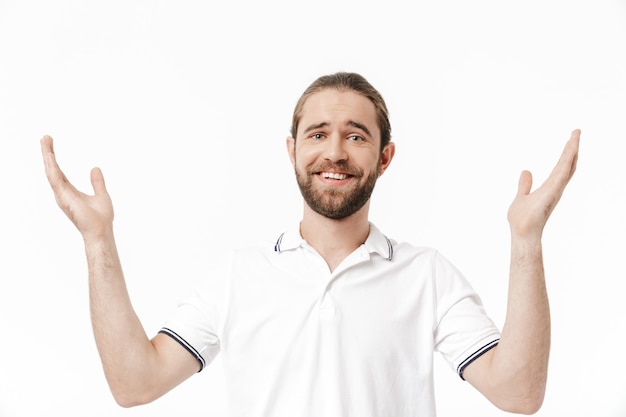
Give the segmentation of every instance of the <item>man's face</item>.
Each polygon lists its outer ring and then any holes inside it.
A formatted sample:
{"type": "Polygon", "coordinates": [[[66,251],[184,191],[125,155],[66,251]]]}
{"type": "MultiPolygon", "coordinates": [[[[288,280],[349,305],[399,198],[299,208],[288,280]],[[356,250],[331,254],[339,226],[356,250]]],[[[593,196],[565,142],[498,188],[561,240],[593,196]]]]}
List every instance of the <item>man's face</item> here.
{"type": "Polygon", "coordinates": [[[326,89],[309,97],[304,104],[298,129],[297,138],[288,138],[288,148],[295,171],[298,184],[305,201],[312,210],[323,216],[334,219],[342,219],[352,215],[364,207],[368,202],[378,177],[386,168],[393,154],[393,146],[386,147],[381,156],[380,147],[380,135],[375,108],[369,99],[352,91],[339,91],[335,89],[326,89]]]}

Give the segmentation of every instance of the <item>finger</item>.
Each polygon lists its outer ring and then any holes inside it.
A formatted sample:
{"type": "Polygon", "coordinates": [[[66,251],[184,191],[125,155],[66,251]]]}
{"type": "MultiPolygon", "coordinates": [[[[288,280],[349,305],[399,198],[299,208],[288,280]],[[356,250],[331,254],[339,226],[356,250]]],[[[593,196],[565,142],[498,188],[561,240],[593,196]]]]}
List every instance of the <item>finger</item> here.
{"type": "Polygon", "coordinates": [[[580,139],[580,129],[576,129],[571,132],[570,138],[566,143],[560,158],[559,162],[566,162],[573,161],[578,152],[579,145],[580,139]]]}
{"type": "Polygon", "coordinates": [[[107,192],[105,184],[104,177],[100,168],[96,167],[91,170],[91,183],[93,188],[96,195],[107,194],[107,192]]]}
{"type": "Polygon", "coordinates": [[[45,171],[48,179],[50,183],[53,187],[58,186],[62,182],[68,182],[57,164],[53,146],[53,141],[51,137],[46,134],[40,141],[41,146],[41,150],[44,161],[45,171]]]}
{"type": "Polygon", "coordinates": [[[576,129],[572,131],[570,138],[566,144],[559,160],[553,171],[559,176],[567,182],[573,175],[576,169],[578,157],[581,129],[576,129]]]}
{"type": "Polygon", "coordinates": [[[532,187],[532,175],[529,171],[525,170],[521,174],[518,182],[518,187],[517,196],[525,196],[529,194],[532,187]]]}
{"type": "Polygon", "coordinates": [[[574,152],[574,156],[571,165],[571,167],[569,178],[570,180],[576,170],[579,152],[580,139],[581,131],[580,129],[575,129],[572,133],[568,145],[572,148],[570,152],[574,152]]]}
{"type": "Polygon", "coordinates": [[[48,158],[49,154],[54,154],[53,147],[53,142],[51,137],[47,135],[44,135],[40,141],[42,155],[44,160],[44,164],[47,166],[48,158]]]}

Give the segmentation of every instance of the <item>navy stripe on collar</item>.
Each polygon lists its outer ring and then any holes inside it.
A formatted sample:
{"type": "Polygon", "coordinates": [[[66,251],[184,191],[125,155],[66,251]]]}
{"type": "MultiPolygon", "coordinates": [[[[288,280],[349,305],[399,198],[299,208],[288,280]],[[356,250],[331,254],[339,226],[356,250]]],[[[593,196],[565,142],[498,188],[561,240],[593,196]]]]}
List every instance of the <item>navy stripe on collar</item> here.
{"type": "Polygon", "coordinates": [[[384,236],[386,240],[388,245],[389,255],[387,259],[387,260],[391,261],[393,258],[393,247],[391,241],[384,235],[382,236],[384,236]]]}
{"type": "Polygon", "coordinates": [[[274,247],[274,251],[276,252],[280,252],[281,250],[280,246],[285,233],[282,233],[277,240],[275,245],[274,247]]]}
{"type": "MultiPolygon", "coordinates": [[[[394,252],[392,243],[389,238],[387,238],[384,234],[383,236],[387,242],[388,250],[388,257],[386,258],[388,261],[392,261],[393,259],[394,252]]],[[[281,252],[281,246],[285,233],[282,233],[278,238],[274,246],[274,251],[277,252],[281,252]]]]}

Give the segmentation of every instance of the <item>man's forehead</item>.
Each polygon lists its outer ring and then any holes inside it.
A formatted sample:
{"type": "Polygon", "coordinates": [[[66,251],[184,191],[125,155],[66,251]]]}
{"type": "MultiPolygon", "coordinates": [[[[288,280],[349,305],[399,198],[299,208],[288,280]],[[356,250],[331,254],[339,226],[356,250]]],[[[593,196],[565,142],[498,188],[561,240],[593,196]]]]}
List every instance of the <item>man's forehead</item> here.
{"type": "Polygon", "coordinates": [[[338,123],[346,125],[361,125],[365,126],[373,133],[374,128],[378,132],[378,127],[376,110],[374,105],[368,98],[361,94],[352,90],[340,90],[329,88],[315,93],[309,96],[303,104],[300,120],[301,127],[306,129],[311,125],[320,124],[329,125],[333,123],[338,123]]]}

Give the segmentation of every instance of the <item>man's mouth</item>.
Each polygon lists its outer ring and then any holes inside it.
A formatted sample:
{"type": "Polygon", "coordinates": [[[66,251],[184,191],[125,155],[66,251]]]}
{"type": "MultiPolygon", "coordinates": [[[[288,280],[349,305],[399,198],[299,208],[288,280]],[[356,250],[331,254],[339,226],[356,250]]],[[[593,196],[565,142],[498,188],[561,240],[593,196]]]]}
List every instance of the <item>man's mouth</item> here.
{"type": "Polygon", "coordinates": [[[326,179],[339,180],[344,180],[350,177],[351,175],[343,173],[331,172],[319,172],[321,173],[317,174],[326,179]]]}

